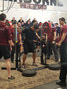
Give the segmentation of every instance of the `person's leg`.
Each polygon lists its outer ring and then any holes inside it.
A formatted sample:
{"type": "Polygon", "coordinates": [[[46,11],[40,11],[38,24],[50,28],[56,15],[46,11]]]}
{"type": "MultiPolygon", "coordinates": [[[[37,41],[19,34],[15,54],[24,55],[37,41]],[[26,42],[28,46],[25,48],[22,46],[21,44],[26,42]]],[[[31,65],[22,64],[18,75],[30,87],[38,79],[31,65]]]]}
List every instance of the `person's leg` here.
{"type": "Polygon", "coordinates": [[[59,78],[61,81],[55,83],[62,86],[66,86],[66,79],[67,67],[67,63],[66,65],[67,61],[67,43],[62,43],[60,49],[60,51],[61,63],[60,76],[59,78]]]}
{"type": "Polygon", "coordinates": [[[30,46],[30,50],[33,54],[32,55],[33,60],[33,63],[35,63],[36,57],[36,49],[34,44],[32,44],[31,48],[30,46]]]}
{"type": "Polygon", "coordinates": [[[11,77],[11,66],[10,55],[10,51],[9,47],[3,46],[2,45],[3,48],[2,53],[4,57],[4,58],[6,61],[6,65],[8,73],[8,77],[11,77]]]}
{"type": "Polygon", "coordinates": [[[51,42],[48,42],[47,47],[47,59],[50,59],[51,52],[52,48],[51,50],[52,47],[51,42]]]}
{"type": "Polygon", "coordinates": [[[63,63],[64,62],[63,55],[63,51],[61,50],[63,50],[61,45],[60,47],[60,63],[63,63]]]}
{"type": "Polygon", "coordinates": [[[11,65],[10,58],[6,60],[6,64],[8,73],[8,77],[11,77],[11,65]]]}
{"type": "Polygon", "coordinates": [[[26,61],[27,54],[24,54],[23,59],[23,65],[25,65],[25,61],[26,61]]]}
{"type": "Polygon", "coordinates": [[[36,56],[36,52],[34,52],[32,56],[33,58],[33,63],[35,63],[36,56]]]}
{"type": "Polygon", "coordinates": [[[11,62],[13,63],[14,62],[14,58],[15,46],[12,47],[11,56],[11,62]]]}
{"type": "Polygon", "coordinates": [[[25,63],[28,51],[30,51],[28,49],[28,47],[29,49],[28,44],[24,44],[24,52],[23,59],[23,63],[21,64],[25,65],[25,63]]]}
{"type": "Polygon", "coordinates": [[[12,79],[11,80],[15,79],[15,77],[11,76],[11,66],[10,55],[10,51],[9,47],[5,46],[1,46],[1,49],[2,55],[6,61],[6,65],[8,73],[8,79],[12,79]]]}
{"type": "Polygon", "coordinates": [[[61,51],[60,49],[61,53],[61,67],[60,76],[60,80],[66,82],[66,78],[67,68],[67,43],[63,43],[61,47],[61,51]]]}
{"type": "Polygon", "coordinates": [[[6,58],[6,65],[8,73],[8,79],[12,80],[16,78],[15,77],[11,75],[11,62],[9,57],[7,60],[6,58]]]}
{"type": "Polygon", "coordinates": [[[58,49],[56,45],[57,44],[52,44],[52,47],[54,52],[55,62],[58,62],[59,59],[58,54],[58,49]]]}
{"type": "Polygon", "coordinates": [[[44,64],[43,55],[43,48],[41,48],[41,64],[44,64]]]}
{"type": "Polygon", "coordinates": [[[60,77],[59,78],[60,80],[56,82],[56,84],[61,86],[66,87],[66,75],[67,67],[66,69],[67,66],[63,65],[61,65],[60,77]]]}
{"type": "Polygon", "coordinates": [[[66,64],[67,62],[67,43],[62,43],[61,47],[60,48],[60,55],[61,63],[65,62],[66,64]]]}
{"type": "Polygon", "coordinates": [[[32,56],[33,58],[33,64],[32,65],[37,67],[36,60],[36,52],[34,52],[32,56]]]}
{"type": "Polygon", "coordinates": [[[20,47],[18,42],[16,45],[16,68],[18,68],[19,57],[20,47]]]}
{"type": "Polygon", "coordinates": [[[39,52],[40,46],[37,46],[38,51],[36,52],[39,52]]]}
{"type": "Polygon", "coordinates": [[[18,44],[18,48],[17,50],[18,58],[17,56],[19,62],[20,60],[20,44],[18,44]]]}
{"type": "Polygon", "coordinates": [[[62,82],[66,83],[66,68],[67,66],[63,65],[61,65],[61,69],[59,78],[62,82]]]}

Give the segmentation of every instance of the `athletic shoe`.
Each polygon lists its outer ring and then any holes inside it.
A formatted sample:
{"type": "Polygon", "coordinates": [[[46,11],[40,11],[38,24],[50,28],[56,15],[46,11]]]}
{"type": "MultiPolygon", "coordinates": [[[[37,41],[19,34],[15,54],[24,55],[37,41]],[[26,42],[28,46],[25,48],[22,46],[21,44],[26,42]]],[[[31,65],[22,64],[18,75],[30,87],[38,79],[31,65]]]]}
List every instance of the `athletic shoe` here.
{"type": "Polygon", "coordinates": [[[22,68],[26,69],[26,66],[24,65],[22,65],[22,68]]]}
{"type": "Polygon", "coordinates": [[[39,66],[35,63],[33,63],[32,66],[37,66],[35,67],[39,66]]]}
{"type": "Polygon", "coordinates": [[[43,65],[45,65],[45,63],[40,63],[43,65]]]}
{"type": "Polygon", "coordinates": [[[10,80],[16,79],[14,78],[16,77],[12,76],[7,78],[10,80]]]}
{"type": "Polygon", "coordinates": [[[56,82],[56,84],[62,86],[62,87],[66,87],[66,82],[63,82],[60,80],[56,82]]]}

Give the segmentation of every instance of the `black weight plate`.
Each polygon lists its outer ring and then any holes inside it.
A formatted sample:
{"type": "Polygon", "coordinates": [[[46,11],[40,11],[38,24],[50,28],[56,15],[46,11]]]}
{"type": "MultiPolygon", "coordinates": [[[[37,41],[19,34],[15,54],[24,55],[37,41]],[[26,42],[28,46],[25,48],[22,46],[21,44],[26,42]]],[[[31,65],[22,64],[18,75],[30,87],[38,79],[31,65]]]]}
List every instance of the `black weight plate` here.
{"type": "Polygon", "coordinates": [[[22,71],[22,75],[27,77],[31,77],[36,75],[36,71],[33,69],[27,69],[29,70],[24,70],[22,71]]]}
{"type": "Polygon", "coordinates": [[[48,64],[48,68],[52,70],[59,70],[60,68],[60,64],[48,64]]]}

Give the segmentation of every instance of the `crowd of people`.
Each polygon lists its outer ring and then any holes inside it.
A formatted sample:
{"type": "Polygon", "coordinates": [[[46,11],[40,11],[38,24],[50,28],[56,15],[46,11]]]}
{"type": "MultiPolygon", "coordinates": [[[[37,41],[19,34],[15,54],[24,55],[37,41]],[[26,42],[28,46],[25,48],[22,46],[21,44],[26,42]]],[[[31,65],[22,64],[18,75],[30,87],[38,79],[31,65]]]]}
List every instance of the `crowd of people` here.
{"type": "MultiPolygon", "coordinates": [[[[28,43],[31,38],[31,36],[32,38],[32,41],[30,43],[35,39],[37,42],[36,43],[37,48],[39,49],[41,44],[39,43],[41,43],[40,40],[41,39],[45,38],[44,37],[44,34],[48,35],[47,36],[46,40],[47,38],[47,46],[48,44],[47,51],[48,51],[47,54],[47,59],[50,59],[50,55],[54,52],[55,60],[57,63],[59,61],[59,57],[58,52],[59,54],[58,50],[59,52],[57,45],[56,47],[55,41],[58,37],[59,39],[60,33],[60,26],[59,28],[58,23],[53,23],[49,21],[47,22],[43,22],[45,23],[39,22],[38,24],[38,22],[35,18],[31,21],[30,17],[25,23],[24,21],[21,17],[18,21],[15,20],[15,17],[13,17],[11,21],[12,25],[15,25],[17,23],[17,24],[21,31],[20,34],[21,32],[21,39],[22,37],[21,41],[24,37],[24,34],[26,34],[27,37],[28,34],[28,37],[25,38],[28,38],[26,40],[28,40],[28,43]],[[29,29],[34,25],[32,24],[37,23],[38,27],[39,28],[35,29],[34,33],[35,31],[39,36],[39,38],[35,36],[35,38],[33,37],[32,37],[32,33],[31,34],[29,33],[30,32],[26,33],[27,30],[25,29],[29,29]],[[47,33],[45,29],[44,31],[45,28],[46,25],[46,30],[48,27],[49,31],[47,30],[47,33]],[[30,39],[29,36],[30,35],[31,35],[30,39]]],[[[30,47],[25,48],[25,45],[22,47],[24,47],[24,51],[25,53],[25,49],[28,50],[26,49],[30,47]]],[[[41,64],[43,64],[43,60],[41,60],[41,64]]],[[[24,44],[25,44],[25,40],[24,42],[24,44]]],[[[13,63],[13,58],[12,61],[13,63]]],[[[25,67],[24,63],[23,64],[25,67]]],[[[24,60],[24,57],[23,58],[24,60]]]]}
{"type": "MultiPolygon", "coordinates": [[[[29,53],[26,51],[31,51],[32,48],[34,52],[34,49],[35,51],[35,48],[33,44],[35,43],[37,48],[38,48],[38,52],[39,51],[41,44],[41,40],[40,42],[41,39],[45,40],[45,39],[48,41],[46,42],[44,41],[42,45],[43,45],[43,49],[44,47],[45,49],[44,42],[47,43],[47,52],[46,50],[47,54],[47,59],[50,59],[50,57],[54,52],[55,60],[57,63],[59,60],[59,53],[58,55],[59,51],[59,50],[57,46],[56,45],[55,41],[58,37],[59,39],[60,33],[60,26],[59,28],[58,23],[53,23],[49,21],[47,22],[43,22],[45,23],[39,22],[38,24],[38,22],[35,18],[31,21],[30,17],[25,23],[24,21],[21,17],[17,22],[14,16],[11,21],[6,20],[8,21],[6,23],[8,24],[9,22],[10,27],[11,25],[13,29],[14,28],[16,24],[17,24],[17,25],[19,29],[17,30],[18,32],[17,37],[18,35],[18,44],[20,44],[21,45],[21,49],[20,49],[22,54],[22,52],[23,48],[24,50],[24,54],[25,54],[29,53]],[[33,28],[34,31],[32,32],[28,31],[31,29],[33,28]],[[35,33],[36,35],[36,32],[38,36],[32,34],[35,33]],[[47,38],[45,38],[45,34],[47,37],[47,38]],[[31,49],[32,44],[33,46],[31,49]],[[30,43],[29,41],[30,39],[30,43]],[[47,30],[48,29],[50,30],[47,30]]],[[[11,62],[14,62],[14,56],[15,44],[12,48],[11,57],[11,62]]],[[[12,34],[12,39],[14,45],[15,43],[15,39],[14,41],[15,36],[14,35],[15,29],[12,30],[14,31],[10,34],[12,34]]],[[[35,60],[36,57],[34,56],[37,54],[34,53],[33,56],[33,61],[34,65],[37,65],[34,60],[35,60]]],[[[26,56],[23,56],[23,67],[25,67],[25,62],[24,61],[26,58],[26,56]]],[[[44,64],[44,61],[42,57],[41,64],[44,64]]],[[[18,47],[19,49],[20,47],[20,46],[18,47]]]]}
{"type": "MultiPolygon", "coordinates": [[[[62,63],[62,64],[67,62],[67,26],[65,22],[65,18],[63,18],[63,17],[59,19],[59,23],[60,25],[59,27],[58,23],[53,23],[49,21],[47,22],[43,22],[45,23],[39,22],[38,24],[38,21],[34,18],[31,22],[31,19],[28,19],[26,22],[26,24],[22,18],[20,18],[17,22],[14,16],[11,21],[7,20],[6,21],[6,16],[3,12],[1,15],[0,13],[0,59],[3,55],[6,61],[8,74],[8,79],[15,79],[15,77],[11,76],[10,67],[11,69],[10,63],[10,59],[13,64],[14,60],[15,46],[16,43],[17,45],[16,51],[17,53],[17,57],[23,53],[24,53],[22,60],[23,60],[22,67],[22,68],[26,68],[26,63],[25,65],[26,58],[28,53],[31,52],[33,53],[32,58],[33,56],[33,61],[32,65],[35,66],[37,66],[36,59],[36,48],[37,48],[39,52],[40,47],[41,49],[41,64],[44,64],[43,55],[43,54],[47,55],[47,59],[50,59],[50,56],[53,55],[54,55],[55,59],[55,62],[59,62],[62,63]],[[16,24],[17,26],[17,41],[14,39],[16,39],[15,36],[16,35],[15,30],[16,24]],[[60,61],[59,58],[59,54],[60,56],[60,61]]],[[[66,71],[67,73],[66,67],[67,65],[61,65],[60,80],[62,80],[56,83],[60,85],[66,86],[66,71]]],[[[20,61],[20,59],[17,60],[20,61]]]]}

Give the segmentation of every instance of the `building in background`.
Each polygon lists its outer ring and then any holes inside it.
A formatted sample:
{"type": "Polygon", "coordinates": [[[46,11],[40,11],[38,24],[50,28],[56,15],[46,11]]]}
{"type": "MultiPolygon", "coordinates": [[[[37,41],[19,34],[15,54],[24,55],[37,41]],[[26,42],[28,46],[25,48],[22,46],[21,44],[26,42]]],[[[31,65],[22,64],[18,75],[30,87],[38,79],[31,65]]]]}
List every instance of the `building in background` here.
{"type": "MultiPolygon", "coordinates": [[[[49,3],[48,6],[46,0],[45,1],[45,5],[47,5],[47,9],[41,9],[43,8],[39,9],[36,9],[34,10],[20,7],[20,3],[18,2],[22,2],[22,4],[24,0],[16,0],[16,2],[13,2],[12,5],[11,4],[11,1],[8,3],[8,0],[4,1],[5,2],[4,5],[4,10],[5,9],[4,13],[6,13],[9,20],[11,20],[13,16],[14,17],[18,20],[20,17],[23,17],[24,21],[28,20],[28,18],[31,18],[31,20],[34,18],[38,18],[36,19],[40,22],[41,21],[42,22],[50,20],[56,23],[57,21],[58,23],[58,19],[61,17],[65,17],[67,20],[67,8],[66,10],[67,6],[67,3],[66,5],[67,1],[67,0],[48,0],[49,3]],[[9,8],[10,6],[10,4],[11,6],[11,8],[9,8]],[[8,9],[8,11],[5,10],[8,9]]],[[[2,5],[3,5],[2,1],[3,2],[3,0],[0,0],[0,10],[1,10],[3,9],[2,5]]],[[[38,1],[37,2],[39,1],[37,0],[29,0],[32,1],[30,4],[35,4],[35,2],[33,1],[38,1]]],[[[42,5],[42,0],[41,1],[41,3],[37,3],[39,4],[37,5],[41,4],[42,5]]],[[[13,1],[15,0],[12,0],[13,1]]]]}

